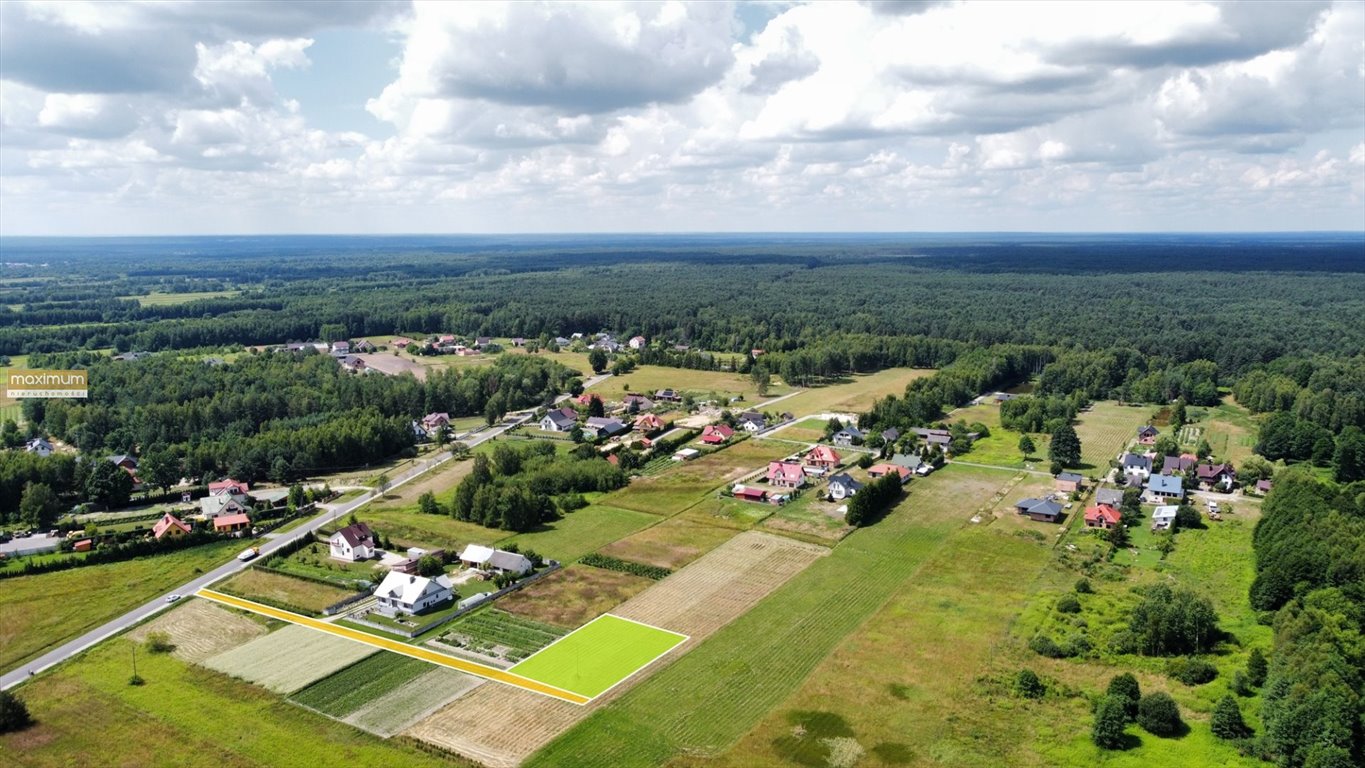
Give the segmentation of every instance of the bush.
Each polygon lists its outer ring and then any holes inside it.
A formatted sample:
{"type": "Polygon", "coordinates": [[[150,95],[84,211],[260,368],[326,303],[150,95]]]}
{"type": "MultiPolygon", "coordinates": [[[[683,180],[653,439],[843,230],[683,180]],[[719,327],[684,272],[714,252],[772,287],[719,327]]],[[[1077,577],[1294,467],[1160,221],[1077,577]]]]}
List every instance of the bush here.
{"type": "Polygon", "coordinates": [[[22,730],[31,725],[33,721],[27,708],[23,701],[16,696],[10,691],[0,691],[0,733],[7,733],[22,730]]]}
{"type": "Polygon", "coordinates": [[[1029,648],[1038,654],[1050,658],[1064,658],[1065,654],[1060,646],[1049,636],[1040,634],[1033,637],[1029,643],[1029,648]]]}
{"type": "Polygon", "coordinates": [[[1074,614],[1081,612],[1081,606],[1077,598],[1071,595],[1066,595],[1059,600],[1056,607],[1059,612],[1066,614],[1074,614]]]}
{"type": "Polygon", "coordinates": [[[1092,742],[1102,749],[1112,750],[1121,749],[1124,744],[1124,730],[1127,721],[1124,702],[1118,698],[1107,696],[1100,700],[1096,708],[1095,719],[1092,729],[1092,742]]]}
{"type": "Polygon", "coordinates": [[[1075,583],[1074,591],[1079,594],[1089,594],[1093,592],[1092,586],[1087,578],[1081,578],[1075,583]]]}
{"type": "Polygon", "coordinates": [[[1139,703],[1137,721],[1143,729],[1154,735],[1166,737],[1178,735],[1184,729],[1177,704],[1171,696],[1163,692],[1157,692],[1142,697],[1139,703]]]}
{"type": "Polygon", "coordinates": [[[1106,691],[1107,695],[1122,700],[1125,705],[1125,713],[1129,721],[1136,719],[1141,695],[1139,683],[1131,673],[1123,673],[1111,679],[1106,691]]]}
{"type": "Polygon", "coordinates": [[[1258,648],[1253,648],[1247,661],[1246,665],[1247,681],[1251,686],[1258,687],[1264,685],[1268,672],[1268,663],[1262,651],[1258,648]]]}
{"type": "Polygon", "coordinates": [[[128,681],[129,686],[140,686],[144,685],[145,681],[142,677],[136,674],[133,674],[128,681]]]}
{"type": "Polygon", "coordinates": [[[636,575],[655,580],[661,580],[672,573],[671,569],[638,563],[596,553],[592,553],[580,558],[579,562],[591,566],[636,575]]]}
{"type": "Polygon", "coordinates": [[[1042,698],[1046,692],[1046,687],[1039,677],[1030,669],[1024,668],[1017,674],[1014,686],[1015,693],[1023,698],[1038,699],[1042,698]]]}
{"type": "Polygon", "coordinates": [[[1225,695],[1216,705],[1211,716],[1211,730],[1216,737],[1226,740],[1235,740],[1244,738],[1250,735],[1250,731],[1245,722],[1235,699],[1230,695],[1225,695]]]}
{"type": "Polygon", "coordinates": [[[1208,683],[1217,677],[1217,669],[1210,663],[1201,659],[1191,659],[1179,658],[1169,662],[1167,666],[1167,675],[1187,685],[1193,686],[1208,683]]]}
{"type": "Polygon", "coordinates": [[[176,646],[171,641],[170,635],[165,632],[150,632],[147,636],[145,643],[146,649],[151,653],[168,653],[174,650],[176,646]]]}

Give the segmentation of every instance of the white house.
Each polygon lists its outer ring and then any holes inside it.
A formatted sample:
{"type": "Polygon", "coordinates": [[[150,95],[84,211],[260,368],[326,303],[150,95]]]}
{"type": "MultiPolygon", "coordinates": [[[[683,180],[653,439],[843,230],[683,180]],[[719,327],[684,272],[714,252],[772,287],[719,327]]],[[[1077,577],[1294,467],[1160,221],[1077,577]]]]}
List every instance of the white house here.
{"type": "Polygon", "coordinates": [[[630,349],[637,350],[644,348],[646,345],[646,339],[642,336],[634,336],[629,340],[628,345],[630,349]]]}
{"type": "Polygon", "coordinates": [[[372,530],[364,522],[358,522],[340,529],[329,538],[330,556],[336,559],[352,561],[368,560],[375,556],[375,542],[372,530]]]}
{"type": "Polygon", "coordinates": [[[1125,453],[1120,457],[1121,468],[1124,475],[1145,480],[1152,474],[1152,461],[1150,457],[1131,453],[1125,453]]]}
{"type": "Polygon", "coordinates": [[[750,432],[756,432],[760,431],[766,427],[766,418],[760,413],[751,411],[742,413],[738,418],[737,422],[740,427],[750,432]]]}
{"type": "Polygon", "coordinates": [[[553,432],[569,432],[573,430],[577,420],[577,413],[571,408],[566,407],[549,411],[542,418],[539,423],[539,428],[544,431],[553,432]]]}
{"type": "Polygon", "coordinates": [[[1180,502],[1184,497],[1184,491],[1181,478],[1173,476],[1159,475],[1150,476],[1145,487],[1145,499],[1152,503],[1161,503],[1180,502]]]}
{"type": "Polygon", "coordinates": [[[481,545],[470,544],[460,553],[459,558],[462,564],[469,568],[504,574],[510,573],[518,575],[524,574],[532,570],[532,564],[530,560],[518,553],[508,552],[481,545]]]}
{"type": "Polygon", "coordinates": [[[400,613],[417,614],[454,602],[455,596],[447,577],[441,576],[431,579],[415,575],[391,571],[381,583],[374,593],[377,600],[377,607],[380,612],[389,616],[394,616],[400,613]]]}
{"type": "Polygon", "coordinates": [[[829,489],[830,497],[836,500],[842,500],[853,496],[863,487],[863,483],[859,482],[846,473],[840,473],[829,478],[829,489]]]}
{"type": "Polygon", "coordinates": [[[1152,530],[1168,530],[1173,527],[1178,507],[1174,505],[1162,505],[1156,507],[1152,514],[1152,530]]]}
{"type": "Polygon", "coordinates": [[[40,457],[45,458],[51,455],[53,448],[52,443],[41,437],[37,437],[25,443],[25,451],[36,454],[40,457]]]}
{"type": "Polygon", "coordinates": [[[241,494],[223,493],[221,494],[202,497],[199,501],[201,515],[207,519],[213,519],[222,516],[251,513],[248,496],[241,494]]]}

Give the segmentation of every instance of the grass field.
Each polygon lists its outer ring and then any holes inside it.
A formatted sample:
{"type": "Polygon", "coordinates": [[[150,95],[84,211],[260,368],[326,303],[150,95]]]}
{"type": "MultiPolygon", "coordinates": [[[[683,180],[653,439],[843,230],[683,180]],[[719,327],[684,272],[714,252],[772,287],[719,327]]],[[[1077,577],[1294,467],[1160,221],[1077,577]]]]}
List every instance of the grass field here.
{"type": "Polygon", "coordinates": [[[602,547],[600,552],[620,559],[673,569],[679,568],[694,560],[735,535],[736,530],[702,523],[680,517],[673,518],[602,547]]]}
{"type": "Polygon", "coordinates": [[[951,465],[911,485],[909,495],[881,522],[858,530],[736,620],[563,735],[534,756],[528,765],[653,766],[681,754],[712,754],[727,747],[800,686],[809,673],[906,584],[963,524],[970,510],[993,497],[1007,475],[998,471],[951,465]]]}
{"type": "Polygon", "coordinates": [[[221,591],[249,599],[265,598],[267,602],[282,606],[291,606],[303,614],[318,614],[328,607],[354,594],[352,591],[307,580],[294,578],[276,573],[249,568],[215,587],[221,591]]]}
{"type": "Polygon", "coordinates": [[[636,480],[627,487],[603,498],[602,503],[618,507],[661,515],[672,515],[682,511],[697,502],[710,491],[729,484],[749,473],[766,467],[768,462],[790,454],[794,447],[788,443],[749,439],[692,461],[680,462],[661,474],[636,480]]]}
{"type": "Polygon", "coordinates": [[[498,601],[498,606],[503,610],[521,617],[569,628],[577,627],[606,612],[652,585],[653,581],[645,577],[583,565],[576,563],[498,601]]]}
{"type": "Polygon", "coordinates": [[[331,558],[328,544],[315,541],[287,557],[271,556],[265,563],[272,568],[306,577],[325,579],[334,584],[338,591],[348,594],[354,593],[357,581],[377,581],[376,563],[372,561],[349,562],[331,558]]]}
{"type": "Polygon", "coordinates": [[[168,293],[154,292],[146,295],[118,297],[124,299],[134,299],[142,306],[165,306],[182,304],[197,300],[235,296],[241,291],[229,290],[224,291],[189,292],[183,293],[168,293]]]}
{"type": "Polygon", "coordinates": [[[778,431],[775,435],[783,439],[800,441],[817,442],[823,439],[825,435],[825,429],[827,422],[818,418],[810,417],[796,422],[778,431]]]}
{"type": "Polygon", "coordinates": [[[138,654],[138,674],[147,681],[141,686],[129,686],[131,643],[121,639],[102,644],[50,674],[43,675],[18,689],[38,724],[22,732],[0,735],[0,763],[28,768],[54,768],[78,765],[134,766],[157,765],[191,768],[247,768],[254,766],[305,768],[344,761],[355,765],[400,765],[423,768],[451,765],[450,760],[431,756],[399,743],[389,742],[290,704],[264,690],[162,654],[138,654]]]}
{"type": "Polygon", "coordinates": [[[569,513],[559,520],[543,525],[541,529],[515,535],[503,541],[503,545],[516,544],[523,550],[530,549],[548,558],[569,562],[657,521],[657,517],[638,511],[599,504],[592,505],[569,513]]]}
{"type": "Polygon", "coordinates": [[[1102,474],[1108,471],[1109,464],[1128,443],[1136,438],[1136,429],[1147,422],[1151,412],[1150,407],[1122,405],[1112,401],[1094,402],[1090,411],[1078,414],[1075,428],[1082,447],[1082,469],[1095,474],[1102,474]]]}
{"type": "Polygon", "coordinates": [[[335,717],[343,717],[365,706],[373,699],[386,694],[416,678],[432,668],[427,662],[384,651],[380,651],[349,666],[298,691],[289,698],[295,702],[335,717]]]}
{"type": "Polygon", "coordinates": [[[205,665],[212,669],[251,682],[278,693],[291,693],[377,652],[377,648],[297,625],[291,624],[262,637],[205,660],[205,665]]]}
{"type": "Polygon", "coordinates": [[[201,546],[166,554],[111,564],[83,567],[54,573],[13,578],[0,582],[0,669],[14,668],[50,649],[106,622],[230,559],[242,548],[240,542],[224,542],[201,546]]]}
{"type": "Polygon", "coordinates": [[[531,657],[511,668],[511,672],[572,692],[591,697],[596,697],[651,663],[686,640],[686,636],[608,614],[597,618],[531,657]]]}
{"type": "Polygon", "coordinates": [[[761,398],[748,375],[719,371],[708,371],[645,365],[624,376],[612,376],[591,389],[609,400],[619,400],[626,391],[652,394],[661,389],[671,388],[692,395],[698,400],[708,398],[713,391],[722,398],[743,397],[745,403],[753,404],[769,398],[787,393],[791,389],[775,383],[770,389],[767,396],[761,398]]]}
{"type": "MultiPolygon", "coordinates": [[[[848,501],[823,501],[822,496],[828,491],[824,486],[816,489],[809,489],[799,498],[779,507],[751,502],[739,502],[754,506],[763,511],[773,513],[762,521],[762,527],[780,532],[789,532],[813,537],[823,543],[837,542],[854,529],[845,523],[843,514],[838,511],[848,501]]],[[[858,478],[865,482],[867,478],[863,475],[858,478]]]]}
{"type": "Polygon", "coordinates": [[[1194,425],[1203,429],[1203,438],[1209,442],[1214,460],[1231,462],[1237,465],[1253,454],[1258,432],[1258,425],[1250,413],[1240,406],[1229,395],[1218,407],[1203,409],[1204,417],[1194,425]]]}
{"type": "Polygon", "coordinates": [[[151,621],[138,627],[128,634],[129,639],[144,643],[152,632],[167,634],[173,647],[172,654],[185,661],[197,662],[226,651],[266,634],[267,630],[261,622],[208,601],[195,599],[185,601],[151,621]]]}
{"type": "Polygon", "coordinates": [[[970,451],[959,458],[965,461],[1012,468],[1024,468],[1030,465],[1046,469],[1049,434],[1030,434],[1036,448],[1027,461],[1017,448],[1022,433],[1006,429],[1000,425],[999,404],[992,403],[965,407],[954,410],[949,416],[949,421],[961,421],[968,424],[979,422],[988,427],[990,434],[975,441],[970,451]]]}
{"type": "Polygon", "coordinates": [[[473,542],[491,545],[509,537],[513,533],[457,520],[447,515],[432,515],[419,512],[414,508],[372,508],[367,506],[361,510],[358,516],[378,532],[393,539],[395,544],[405,546],[433,546],[458,551],[463,545],[473,542]]]}
{"type": "Polygon", "coordinates": [[[891,394],[902,395],[910,381],[932,375],[936,372],[931,369],[895,368],[872,374],[854,375],[848,382],[807,389],[801,393],[774,406],[776,410],[789,411],[799,416],[831,412],[846,412],[859,413],[869,410],[876,400],[891,394]]]}

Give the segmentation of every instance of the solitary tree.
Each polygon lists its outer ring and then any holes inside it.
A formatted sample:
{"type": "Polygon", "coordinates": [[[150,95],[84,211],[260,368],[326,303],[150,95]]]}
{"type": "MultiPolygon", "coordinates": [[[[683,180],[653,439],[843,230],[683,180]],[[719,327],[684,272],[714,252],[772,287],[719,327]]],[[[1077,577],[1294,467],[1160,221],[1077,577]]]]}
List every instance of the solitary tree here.
{"type": "Polygon", "coordinates": [[[1124,709],[1126,717],[1130,721],[1135,719],[1138,713],[1138,706],[1141,699],[1140,685],[1136,678],[1130,673],[1122,673],[1112,678],[1108,685],[1107,694],[1124,702],[1124,709]]]}
{"type": "Polygon", "coordinates": [[[1145,696],[1139,702],[1137,722],[1145,730],[1157,736],[1173,736],[1179,733],[1183,725],[1177,704],[1169,694],[1162,692],[1156,692],[1145,696]]]}
{"type": "Polygon", "coordinates": [[[1244,738],[1251,733],[1244,720],[1234,697],[1226,694],[1216,705],[1212,713],[1210,723],[1213,734],[1220,739],[1233,740],[1244,738]]]}
{"type": "Polygon", "coordinates": [[[1122,748],[1124,741],[1124,730],[1127,720],[1124,700],[1111,696],[1105,696],[1098,704],[1092,729],[1092,742],[1101,749],[1113,750],[1122,748]]]}
{"type": "Polygon", "coordinates": [[[606,369],[608,362],[606,354],[601,349],[593,349],[588,356],[588,362],[594,373],[599,374],[606,369]]]}
{"type": "Polygon", "coordinates": [[[1069,424],[1062,424],[1052,435],[1048,450],[1049,459],[1066,467],[1074,466],[1080,463],[1081,451],[1081,444],[1073,427],[1069,424]]]}
{"type": "Polygon", "coordinates": [[[391,485],[391,481],[387,473],[382,473],[376,478],[375,487],[376,491],[381,495],[387,491],[391,485]]]}
{"type": "Polygon", "coordinates": [[[1171,422],[1173,426],[1177,431],[1187,423],[1187,406],[1184,397],[1177,399],[1172,409],[1171,418],[1171,422]]]}
{"type": "Polygon", "coordinates": [[[1031,455],[1036,451],[1036,447],[1033,441],[1029,435],[1025,434],[1020,437],[1018,444],[1018,448],[1021,453],[1026,458],[1031,455]]]}
{"type": "Polygon", "coordinates": [[[10,691],[0,691],[0,733],[6,733],[18,731],[28,727],[33,722],[29,712],[23,701],[10,691]]]}
{"type": "Polygon", "coordinates": [[[1196,450],[1196,455],[1201,461],[1208,458],[1212,455],[1212,449],[1207,439],[1201,439],[1198,444],[1196,450]]]}

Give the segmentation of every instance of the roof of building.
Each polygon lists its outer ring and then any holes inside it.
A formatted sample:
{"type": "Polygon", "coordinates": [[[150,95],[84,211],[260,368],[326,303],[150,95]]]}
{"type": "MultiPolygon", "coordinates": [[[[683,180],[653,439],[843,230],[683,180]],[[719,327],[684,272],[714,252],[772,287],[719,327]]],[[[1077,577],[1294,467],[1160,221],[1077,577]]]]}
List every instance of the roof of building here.
{"type": "Polygon", "coordinates": [[[703,438],[712,435],[716,435],[727,439],[733,436],[735,430],[723,424],[716,425],[712,424],[705,427],[702,434],[703,438]]]}
{"type": "Polygon", "coordinates": [[[1201,464],[1197,466],[1196,472],[1199,479],[1203,480],[1219,478],[1225,475],[1232,475],[1236,473],[1231,465],[1221,463],[1216,465],[1201,464]]]}
{"type": "Polygon", "coordinates": [[[1185,472],[1195,464],[1195,459],[1185,456],[1165,456],[1163,459],[1162,473],[1167,474],[1174,472],[1185,472]]]}
{"type": "Polygon", "coordinates": [[[236,480],[231,478],[225,480],[209,483],[208,487],[210,494],[216,494],[225,492],[240,493],[250,490],[250,485],[246,482],[236,480]]]}
{"type": "Polygon", "coordinates": [[[443,424],[449,422],[449,414],[445,412],[432,412],[423,417],[423,423],[429,426],[443,424]]]}
{"type": "Polygon", "coordinates": [[[250,519],[245,513],[237,513],[236,514],[224,515],[215,518],[214,521],[215,528],[226,528],[238,525],[246,525],[250,524],[250,519]]]}
{"type": "Polygon", "coordinates": [[[1180,479],[1172,476],[1162,475],[1157,474],[1149,477],[1146,485],[1147,489],[1157,493],[1183,495],[1183,486],[1180,479]]]}
{"type": "Polygon", "coordinates": [[[109,456],[108,459],[115,464],[122,465],[129,462],[135,469],[138,465],[138,461],[135,456],[123,454],[109,456]]]}
{"type": "Polygon", "coordinates": [[[860,438],[864,437],[864,433],[855,426],[851,424],[842,428],[836,435],[845,434],[854,438],[860,438]]]}
{"type": "Polygon", "coordinates": [[[1098,505],[1087,508],[1085,514],[1085,521],[1090,522],[1097,521],[1102,519],[1113,525],[1118,524],[1122,519],[1121,514],[1118,510],[1107,504],[1098,504],[1098,505]]]}
{"type": "Polygon", "coordinates": [[[897,453],[891,458],[891,463],[913,470],[921,464],[924,460],[917,454],[907,454],[897,453]]]}
{"type": "Polygon", "coordinates": [[[767,476],[770,480],[776,477],[781,477],[790,482],[804,481],[805,474],[801,465],[793,462],[774,461],[769,464],[767,476]]]}
{"type": "Polygon", "coordinates": [[[1016,503],[1015,507],[1027,514],[1035,514],[1052,517],[1060,515],[1062,511],[1062,505],[1054,501],[1034,498],[1028,498],[1016,503]]]}
{"type": "Polygon", "coordinates": [[[577,414],[572,408],[563,408],[559,409],[551,410],[546,413],[546,418],[550,419],[552,423],[559,427],[566,427],[571,426],[577,421],[577,414]]]}
{"type": "Polygon", "coordinates": [[[887,441],[894,441],[899,439],[901,432],[896,428],[892,427],[884,430],[880,433],[882,438],[887,441]]]}
{"type": "Polygon", "coordinates": [[[807,454],[805,458],[807,462],[831,463],[837,464],[840,460],[840,455],[830,447],[822,445],[817,445],[807,454]]]}
{"type": "Polygon", "coordinates": [[[1067,472],[1057,474],[1055,479],[1059,481],[1066,482],[1080,483],[1083,482],[1083,478],[1080,474],[1067,472]]]}
{"type": "Polygon", "coordinates": [[[36,437],[26,442],[26,448],[30,450],[37,450],[42,449],[51,450],[53,446],[49,441],[41,437],[36,437]]]}
{"type": "Polygon", "coordinates": [[[353,548],[363,545],[368,546],[373,546],[373,532],[365,522],[358,522],[346,526],[335,532],[330,539],[334,541],[340,539],[353,548]]]}
{"type": "Polygon", "coordinates": [[[1152,466],[1152,462],[1150,457],[1143,455],[1131,453],[1124,453],[1121,459],[1121,463],[1124,468],[1141,468],[1150,471],[1152,466]]]}
{"type": "Polygon", "coordinates": [[[190,533],[190,527],[182,521],[170,513],[166,513],[153,527],[153,534],[155,538],[161,538],[166,531],[172,528],[179,528],[183,533],[190,533]]]}
{"type": "Polygon", "coordinates": [[[868,470],[869,476],[879,476],[895,472],[904,480],[912,474],[912,470],[906,466],[890,462],[884,462],[872,466],[868,470]]]}
{"type": "Polygon", "coordinates": [[[469,562],[481,566],[487,566],[503,570],[523,572],[531,569],[531,561],[521,554],[499,550],[482,545],[470,544],[460,553],[459,558],[462,562],[469,562]]]}
{"type": "Polygon", "coordinates": [[[613,433],[626,430],[626,426],[618,419],[609,417],[589,417],[586,421],[585,426],[591,429],[613,433]]]}
{"type": "Polygon", "coordinates": [[[737,420],[741,422],[747,422],[762,425],[766,423],[766,418],[762,413],[751,411],[746,411],[738,416],[737,420]]]}
{"type": "Polygon", "coordinates": [[[1149,436],[1158,434],[1157,428],[1149,424],[1138,428],[1137,433],[1140,436],[1149,436]]]}
{"type": "Polygon", "coordinates": [[[833,484],[837,482],[847,488],[854,489],[860,489],[864,486],[863,482],[857,480],[847,473],[839,473],[829,478],[829,483],[833,484]]]}
{"type": "Polygon", "coordinates": [[[222,514],[225,510],[232,508],[245,509],[245,503],[246,497],[240,494],[227,493],[207,496],[199,499],[200,509],[203,514],[211,517],[222,514]]]}
{"type": "Polygon", "coordinates": [[[404,604],[413,605],[428,593],[450,592],[450,583],[447,577],[441,576],[432,579],[412,574],[406,574],[396,571],[390,571],[376,590],[375,595],[392,599],[404,604]]]}
{"type": "Polygon", "coordinates": [[[1101,488],[1095,492],[1095,501],[1099,504],[1107,504],[1111,506],[1117,507],[1121,505],[1123,500],[1123,492],[1121,489],[1101,488]]]}
{"type": "Polygon", "coordinates": [[[1272,486],[1272,482],[1267,479],[1261,479],[1263,480],[1258,480],[1255,486],[1258,491],[1267,491],[1271,490],[1272,486]]]}
{"type": "Polygon", "coordinates": [[[1168,520],[1174,519],[1179,508],[1177,505],[1162,505],[1154,508],[1152,515],[1153,521],[1168,520]]]}

